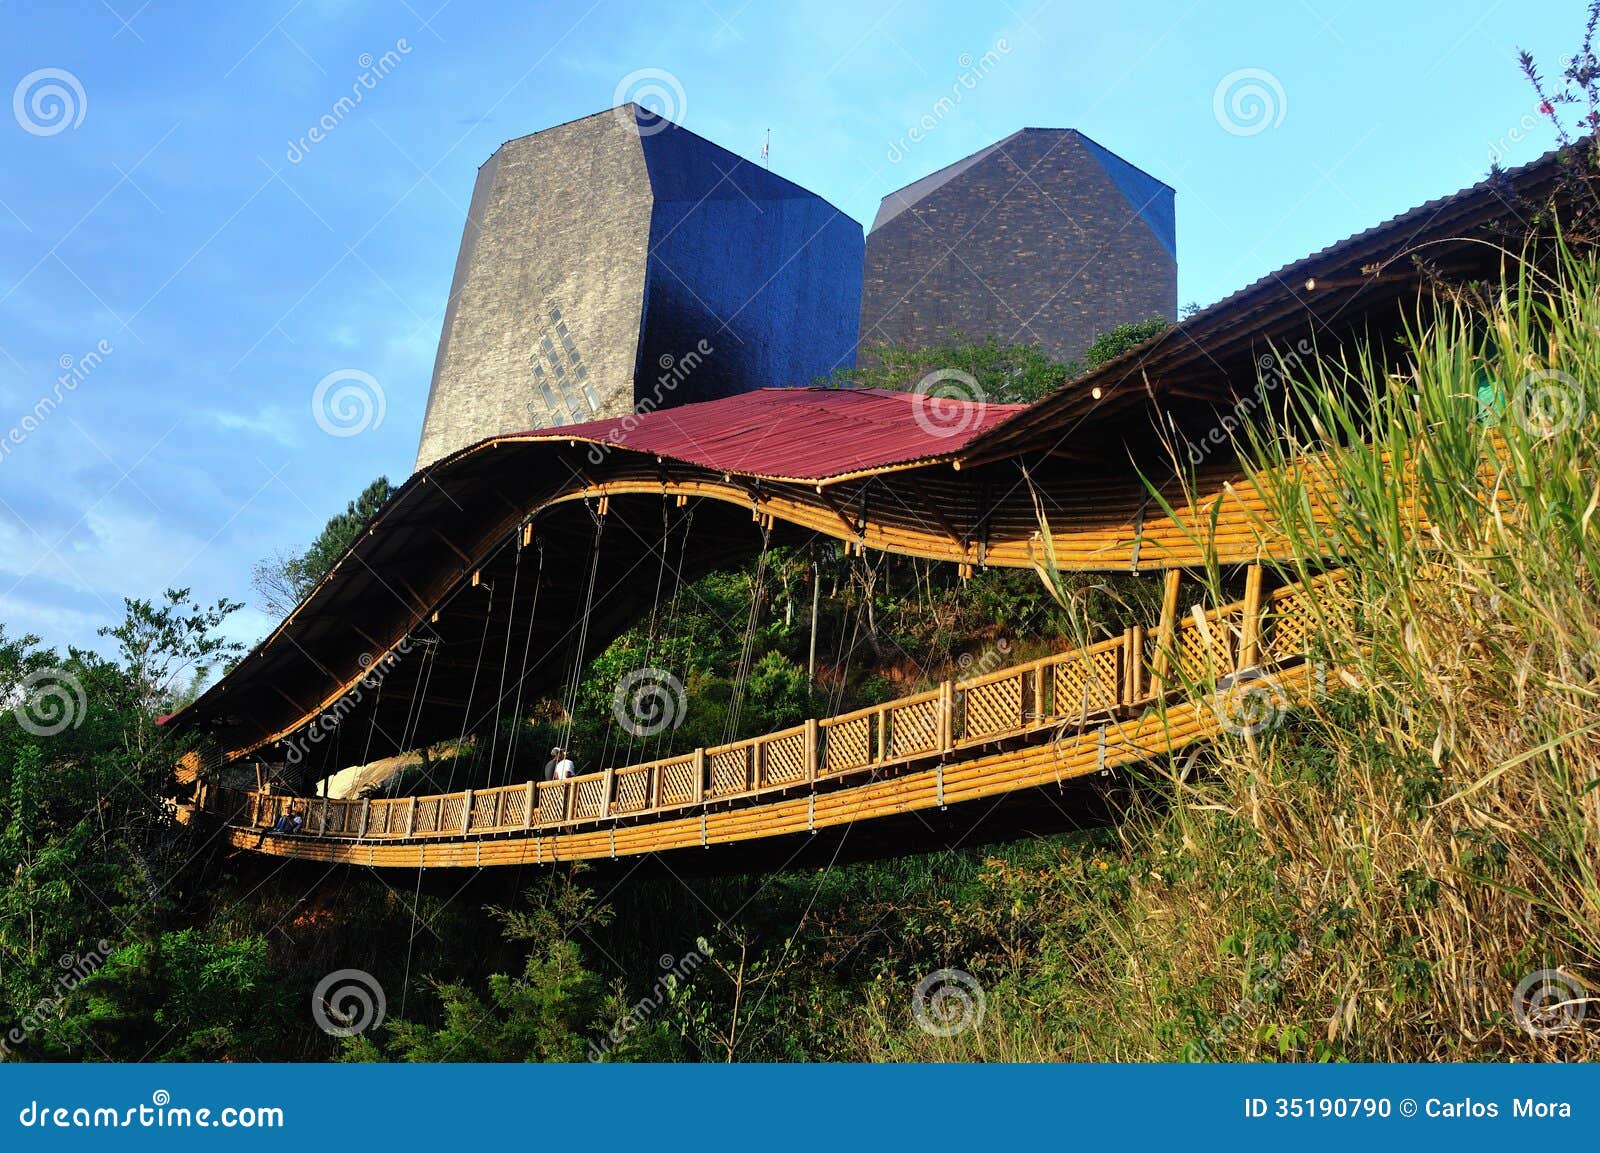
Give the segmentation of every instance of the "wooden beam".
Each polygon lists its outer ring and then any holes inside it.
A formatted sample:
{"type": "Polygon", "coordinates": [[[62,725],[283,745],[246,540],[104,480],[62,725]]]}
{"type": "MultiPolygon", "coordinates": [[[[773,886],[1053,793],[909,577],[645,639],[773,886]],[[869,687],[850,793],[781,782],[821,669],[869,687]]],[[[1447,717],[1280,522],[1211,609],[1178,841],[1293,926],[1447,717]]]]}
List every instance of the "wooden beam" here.
{"type": "Polygon", "coordinates": [[[433,536],[446,546],[462,563],[466,568],[470,569],[473,563],[471,557],[454,543],[439,529],[433,527],[431,531],[433,536]]]}

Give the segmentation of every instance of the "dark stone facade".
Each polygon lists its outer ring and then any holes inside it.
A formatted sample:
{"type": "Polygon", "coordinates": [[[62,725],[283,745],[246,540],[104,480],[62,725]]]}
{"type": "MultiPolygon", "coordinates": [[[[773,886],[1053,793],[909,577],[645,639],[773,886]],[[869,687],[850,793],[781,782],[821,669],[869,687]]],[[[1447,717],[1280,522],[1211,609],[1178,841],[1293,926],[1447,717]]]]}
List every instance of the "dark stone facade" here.
{"type": "Polygon", "coordinates": [[[1024,129],[885,198],[867,239],[860,332],[862,346],[884,341],[923,345],[939,342],[953,332],[1038,345],[1059,361],[1078,358],[1097,335],[1119,324],[1159,316],[1176,319],[1174,191],[1072,129],[1024,129]]]}
{"type": "Polygon", "coordinates": [[[718,397],[761,387],[804,385],[855,359],[864,242],[861,225],[812,193],[672,123],[630,104],[506,143],[479,170],[436,359],[416,467],[492,435],[548,428],[718,397]]]}

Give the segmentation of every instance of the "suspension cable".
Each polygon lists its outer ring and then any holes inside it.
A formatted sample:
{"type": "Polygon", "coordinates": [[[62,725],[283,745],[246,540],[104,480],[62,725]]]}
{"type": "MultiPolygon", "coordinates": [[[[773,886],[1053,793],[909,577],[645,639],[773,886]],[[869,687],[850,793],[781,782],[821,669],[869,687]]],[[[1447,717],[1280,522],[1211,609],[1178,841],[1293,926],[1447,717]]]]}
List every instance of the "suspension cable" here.
{"type": "Polygon", "coordinates": [[[604,522],[604,518],[591,509],[591,514],[595,523],[595,531],[587,593],[583,613],[579,623],[579,629],[573,661],[571,678],[564,704],[567,715],[561,745],[564,751],[570,746],[584,665],[584,659],[599,563],[604,522]]]}
{"type": "Polygon", "coordinates": [[[494,590],[493,583],[486,584],[488,595],[488,603],[486,607],[484,626],[477,657],[473,669],[461,730],[452,762],[446,792],[453,792],[454,777],[459,766],[461,757],[461,747],[464,743],[468,730],[471,726],[471,713],[478,678],[486,646],[489,629],[491,623],[494,598],[494,590]]]}
{"type": "Polygon", "coordinates": [[[521,526],[517,530],[512,583],[507,609],[508,618],[498,686],[495,700],[494,717],[491,733],[491,744],[487,765],[486,781],[493,783],[498,746],[498,737],[502,706],[505,694],[505,684],[515,620],[516,602],[523,548],[521,526]]]}
{"type": "Polygon", "coordinates": [[[751,582],[751,601],[739,665],[735,677],[734,690],[730,702],[724,738],[725,743],[736,739],[743,709],[748,679],[751,669],[755,644],[755,632],[759,617],[759,611],[770,542],[770,529],[762,527],[762,545],[756,570],[751,582]]]}
{"type": "MultiPolygon", "coordinates": [[[[696,507],[690,504],[687,508],[683,523],[683,530],[679,561],[674,573],[674,589],[669,608],[667,623],[664,632],[666,637],[671,638],[676,630],[683,585],[683,571],[686,564],[688,546],[696,507]]],[[[668,726],[657,734],[655,749],[648,759],[657,761],[661,757],[667,738],[668,726]]]]}
{"type": "Polygon", "coordinates": [[[521,714],[524,688],[528,673],[528,662],[537,616],[537,611],[542,582],[542,572],[544,561],[544,547],[542,538],[534,538],[538,556],[533,596],[528,621],[528,627],[515,694],[513,716],[516,720],[511,739],[508,744],[508,752],[504,769],[504,783],[509,784],[522,729],[521,714]]]}

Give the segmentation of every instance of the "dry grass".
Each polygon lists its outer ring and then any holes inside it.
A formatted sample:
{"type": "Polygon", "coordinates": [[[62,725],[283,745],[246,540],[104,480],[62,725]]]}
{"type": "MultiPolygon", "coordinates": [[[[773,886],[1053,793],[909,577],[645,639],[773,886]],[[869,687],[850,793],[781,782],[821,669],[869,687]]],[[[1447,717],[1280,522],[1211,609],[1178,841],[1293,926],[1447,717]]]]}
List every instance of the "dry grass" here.
{"type": "Polygon", "coordinates": [[[1582,1004],[1600,980],[1600,533],[1600,276],[1591,262],[1566,259],[1555,283],[1525,272],[1490,309],[1459,308],[1416,334],[1398,363],[1370,357],[1294,382],[1277,421],[1248,431],[1239,451],[1273,496],[1274,519],[1296,547],[1280,578],[1300,581],[1336,557],[1350,576],[1354,607],[1328,606],[1317,647],[1338,675],[1326,696],[1270,732],[1213,746],[1201,765],[1150,768],[1120,825],[1116,885],[1083,885],[1076,874],[1040,879],[1037,907],[1056,901],[1071,911],[1042,925],[1034,955],[985,970],[984,1022],[951,1038],[931,1037],[909,1021],[900,997],[869,998],[857,1029],[862,1056],[887,1059],[1572,1060],[1600,1054],[1600,1003],[1582,1004]],[[1558,970],[1568,1017],[1531,1018],[1517,1006],[1518,983],[1540,970],[1558,970]],[[1303,514],[1306,477],[1319,471],[1345,495],[1337,525],[1318,525],[1303,514]]]}

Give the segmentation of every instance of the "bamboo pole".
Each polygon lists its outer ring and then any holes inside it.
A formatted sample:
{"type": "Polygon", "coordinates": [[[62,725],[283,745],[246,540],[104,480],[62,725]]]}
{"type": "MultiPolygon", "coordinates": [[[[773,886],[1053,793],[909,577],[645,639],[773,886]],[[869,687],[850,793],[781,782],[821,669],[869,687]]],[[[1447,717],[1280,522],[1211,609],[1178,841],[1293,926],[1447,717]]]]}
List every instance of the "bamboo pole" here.
{"type": "Polygon", "coordinates": [[[1238,669],[1254,668],[1260,660],[1260,632],[1262,609],[1263,565],[1254,563],[1247,569],[1245,592],[1243,604],[1240,646],[1236,664],[1238,669]]]}
{"type": "Polygon", "coordinates": [[[1166,573],[1160,621],[1158,626],[1157,643],[1152,672],[1152,694],[1159,695],[1164,691],[1169,665],[1171,649],[1175,637],[1182,577],[1181,570],[1173,569],[1166,573]]]}

